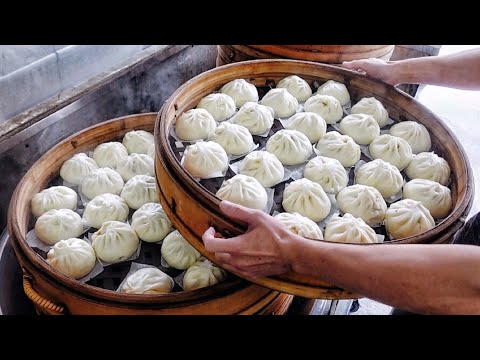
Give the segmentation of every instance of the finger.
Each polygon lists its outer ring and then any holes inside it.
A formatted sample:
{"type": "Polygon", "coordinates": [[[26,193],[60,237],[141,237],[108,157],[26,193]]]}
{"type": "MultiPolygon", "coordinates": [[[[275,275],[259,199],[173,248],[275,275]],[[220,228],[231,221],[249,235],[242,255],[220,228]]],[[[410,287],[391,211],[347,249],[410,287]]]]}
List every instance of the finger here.
{"type": "Polygon", "coordinates": [[[202,240],[204,236],[212,237],[216,237],[216,231],[213,227],[209,227],[204,233],[202,236],[202,240]]]}
{"type": "Polygon", "coordinates": [[[238,204],[223,200],[220,204],[220,208],[224,214],[234,219],[240,220],[246,222],[247,224],[251,224],[255,223],[258,218],[260,211],[248,208],[238,204]]]}
{"type": "Polygon", "coordinates": [[[345,61],[340,65],[343,67],[344,67],[348,69],[353,69],[355,70],[361,68],[361,67],[364,63],[363,61],[355,60],[351,61],[345,61]]]}
{"type": "Polygon", "coordinates": [[[229,239],[223,238],[215,237],[212,233],[207,230],[202,236],[203,243],[207,251],[214,252],[223,252],[234,253],[239,250],[239,244],[242,240],[238,238],[240,237],[228,238],[229,239]]]}
{"type": "Polygon", "coordinates": [[[224,264],[230,264],[232,257],[232,255],[228,253],[218,252],[216,252],[215,255],[216,259],[223,265],[224,264]]]}

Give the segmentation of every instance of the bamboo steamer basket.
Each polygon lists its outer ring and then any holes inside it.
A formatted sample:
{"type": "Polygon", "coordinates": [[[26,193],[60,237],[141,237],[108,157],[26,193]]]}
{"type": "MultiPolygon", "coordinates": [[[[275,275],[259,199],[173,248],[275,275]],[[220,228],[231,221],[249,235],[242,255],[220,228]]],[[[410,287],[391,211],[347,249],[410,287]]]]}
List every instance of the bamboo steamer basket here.
{"type": "MultiPolygon", "coordinates": [[[[344,83],[349,90],[353,104],[361,98],[374,96],[384,104],[391,117],[397,121],[415,120],[429,128],[434,151],[447,160],[452,170],[452,180],[450,186],[452,197],[453,209],[449,216],[425,233],[387,243],[405,244],[440,243],[450,242],[453,236],[464,224],[473,200],[473,180],[472,171],[465,153],[457,138],[439,118],[413,98],[389,85],[369,77],[334,66],[302,61],[288,60],[256,60],[226,65],[213,69],[197,76],[180,87],[167,101],[158,116],[155,128],[156,154],[155,166],[161,197],[165,210],[175,226],[183,232],[187,240],[201,253],[215,263],[214,254],[206,251],[200,236],[211,226],[228,236],[239,235],[246,230],[245,224],[228,218],[219,210],[220,199],[200,185],[180,164],[169,142],[168,136],[176,118],[189,109],[194,108],[201,98],[217,90],[226,83],[237,78],[243,78],[258,86],[265,86],[293,74],[297,75],[310,82],[315,80],[321,83],[331,79],[344,83]]],[[[283,275],[258,278],[245,278],[252,282],[275,290],[308,298],[319,298],[330,299],[351,298],[359,296],[319,280],[293,273],[283,275]]]]}
{"type": "Polygon", "coordinates": [[[379,58],[385,60],[389,60],[393,53],[395,45],[218,45],[217,67],[219,66],[235,62],[257,59],[272,59],[281,58],[311,61],[335,64],[358,59],[371,58],[379,58]]]}
{"type": "Polygon", "coordinates": [[[26,242],[26,236],[31,218],[30,202],[33,196],[46,187],[51,180],[58,176],[61,165],[75,153],[90,150],[100,143],[120,139],[127,132],[134,129],[152,131],[158,113],[148,113],[117,118],[88,128],[62,141],[43,156],[34,164],[21,180],[13,194],[8,213],[8,231],[12,238],[12,245],[23,272],[23,285],[25,293],[34,304],[39,313],[48,314],[187,314],[285,314],[293,299],[293,296],[255,285],[231,275],[222,283],[197,290],[158,295],[131,295],[108,290],[79,282],[63,275],[50,267],[40,255],[33,251],[26,242]]]}

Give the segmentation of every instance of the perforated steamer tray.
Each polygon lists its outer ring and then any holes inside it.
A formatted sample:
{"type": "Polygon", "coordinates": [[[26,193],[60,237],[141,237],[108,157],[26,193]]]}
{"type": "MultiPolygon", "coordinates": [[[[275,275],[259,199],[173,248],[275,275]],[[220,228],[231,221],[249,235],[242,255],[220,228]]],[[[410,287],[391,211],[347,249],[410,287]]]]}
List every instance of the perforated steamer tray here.
{"type": "MultiPolygon", "coordinates": [[[[416,121],[425,125],[430,133],[434,150],[448,161],[452,170],[452,179],[451,184],[453,208],[451,214],[432,229],[422,234],[387,243],[425,243],[446,242],[463,224],[465,216],[471,207],[472,197],[472,182],[471,169],[461,146],[456,138],[440,119],[412,98],[397,89],[374,79],[333,66],[293,60],[257,60],[227,65],[206,72],[192,79],[177,90],[166,103],[159,114],[155,128],[156,154],[156,170],[161,199],[167,213],[176,227],[183,229],[188,241],[204,255],[215,263],[215,258],[213,254],[206,251],[201,240],[201,236],[209,226],[213,226],[219,231],[228,236],[240,234],[245,231],[245,224],[225,217],[219,208],[220,201],[214,194],[224,179],[198,181],[188,174],[179,162],[179,155],[175,150],[169,135],[176,118],[186,111],[195,107],[201,98],[215,91],[228,82],[238,78],[243,78],[259,87],[268,89],[270,85],[289,75],[297,75],[311,83],[318,80],[319,84],[331,79],[346,84],[354,104],[363,97],[375,97],[384,104],[391,118],[397,121],[416,121]]],[[[259,278],[248,278],[249,281],[277,290],[301,296],[317,298],[347,298],[355,295],[319,280],[293,273],[278,276],[259,278]]],[[[281,210],[282,188],[285,184],[279,184],[276,190],[275,205],[271,212],[281,210]]],[[[272,131],[277,131],[280,124],[276,124],[272,131]]],[[[226,173],[228,178],[234,173],[226,173]]],[[[350,184],[354,181],[350,174],[350,184]]],[[[254,140],[262,142],[257,136],[254,140]]]]}
{"type": "MultiPolygon", "coordinates": [[[[66,276],[55,270],[45,262],[44,256],[34,251],[26,241],[28,231],[32,228],[34,221],[31,211],[30,202],[33,196],[54,182],[58,176],[61,165],[75,153],[89,151],[100,143],[120,138],[131,129],[153,131],[156,113],[132,115],[110,120],[83,130],[62,141],[51,149],[34,164],[20,181],[13,195],[8,214],[8,230],[12,240],[11,243],[23,273],[23,286],[27,295],[42,313],[55,314],[65,313],[78,314],[241,314],[266,313],[270,308],[291,303],[292,297],[258,286],[230,274],[224,282],[191,291],[176,291],[172,293],[155,295],[141,295],[122,293],[114,291],[128,272],[131,262],[115,264],[107,267],[103,273],[85,284],[66,276]]],[[[160,263],[160,245],[143,243],[140,257],[134,262],[155,265],[160,263]]],[[[172,276],[176,276],[175,269],[163,269],[172,276]]]]}
{"type": "MultiPolygon", "coordinates": [[[[274,191],[273,200],[273,205],[269,211],[270,216],[285,211],[282,206],[283,194],[286,185],[295,180],[292,176],[285,181],[283,181],[273,187],[274,191]]],[[[224,176],[205,179],[197,179],[198,183],[213,194],[215,194],[225,181],[237,174],[229,167],[224,176]]],[[[260,151],[265,150],[265,145],[269,138],[278,131],[284,129],[279,119],[275,119],[272,127],[267,137],[253,135],[254,142],[260,146],[254,151],[260,151]]],[[[180,142],[170,135],[169,140],[170,146],[176,158],[180,163],[187,146],[192,143],[185,141],[180,142]]],[[[354,167],[346,169],[349,177],[348,186],[353,185],[355,176],[354,167]]],[[[386,235],[385,227],[382,225],[374,228],[379,235],[386,235]]],[[[372,160],[362,152],[360,160],[367,162],[372,160]]],[[[230,161],[231,164],[241,163],[245,156],[230,161]]],[[[327,131],[338,131],[331,125],[327,125],[327,131]]],[[[260,100],[265,93],[261,87],[259,90],[260,100]]],[[[338,209],[333,208],[329,216],[335,213],[338,213],[338,209]]],[[[324,231],[325,220],[319,225],[324,231]]],[[[298,168],[305,166],[308,161],[298,166],[298,168]]],[[[317,155],[313,152],[311,158],[317,155]]],[[[404,178],[407,176],[402,172],[404,178]]],[[[303,169],[299,170],[303,174],[303,169]]]]}
{"type": "MultiPolygon", "coordinates": [[[[172,293],[183,291],[176,278],[182,274],[186,270],[179,270],[168,266],[164,266],[165,262],[162,263],[161,251],[161,243],[150,243],[140,240],[140,250],[135,259],[123,261],[103,267],[102,272],[85,282],[86,284],[112,291],[116,291],[121,283],[125,278],[130,269],[131,262],[155,266],[170,276],[175,280],[172,293]]],[[[65,185],[60,176],[56,176],[44,187],[47,188],[54,186],[65,185]]],[[[47,252],[36,247],[31,248],[43,259],[47,259],[47,252]]],[[[86,238],[98,229],[90,228],[79,237],[86,238]]],[[[37,218],[31,216],[29,221],[28,230],[33,229],[37,218]]],[[[76,212],[82,214],[85,206],[81,200],[80,200],[76,212]]],[[[135,210],[130,208],[129,211],[128,221],[131,222],[131,218],[135,210]]],[[[109,139],[108,141],[122,141],[122,137],[109,139]]],[[[72,186],[71,188],[76,191],[80,199],[80,195],[78,190],[78,186],[72,186]]],[[[95,146],[88,150],[93,151],[95,146]]],[[[152,132],[152,129],[147,130],[152,132]]]]}

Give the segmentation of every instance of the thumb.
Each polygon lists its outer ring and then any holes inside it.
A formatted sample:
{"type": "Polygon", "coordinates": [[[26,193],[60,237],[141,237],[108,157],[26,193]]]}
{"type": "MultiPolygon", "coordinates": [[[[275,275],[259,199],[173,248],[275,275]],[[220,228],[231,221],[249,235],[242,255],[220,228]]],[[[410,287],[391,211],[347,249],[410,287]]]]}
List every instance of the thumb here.
{"type": "Polygon", "coordinates": [[[234,219],[243,221],[248,224],[253,224],[258,217],[257,210],[251,209],[235,203],[224,200],[220,204],[220,208],[224,214],[234,219]]]}

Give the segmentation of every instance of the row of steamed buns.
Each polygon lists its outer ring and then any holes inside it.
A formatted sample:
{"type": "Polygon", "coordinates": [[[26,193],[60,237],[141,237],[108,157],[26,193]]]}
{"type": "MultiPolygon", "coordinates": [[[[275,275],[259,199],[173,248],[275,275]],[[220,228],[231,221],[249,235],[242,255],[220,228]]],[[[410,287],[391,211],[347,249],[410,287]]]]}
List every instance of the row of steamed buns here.
{"type": "Polygon", "coordinates": [[[269,91],[259,104],[257,87],[242,79],[234,80],[222,87],[219,93],[210,94],[202,99],[196,108],[186,112],[177,119],[175,126],[177,136],[185,140],[208,140],[187,146],[182,164],[193,177],[207,178],[214,173],[225,172],[228,167],[228,155],[241,155],[253,148],[253,136],[269,132],[275,117],[291,116],[284,130],[280,130],[268,139],[265,151],[251,151],[240,164],[238,175],[226,181],[215,195],[252,208],[265,209],[268,197],[263,187],[271,187],[281,182],[284,176],[284,166],[304,164],[313,153],[312,144],[316,142],[317,156],[305,164],[304,179],[294,181],[285,190],[282,205],[287,212],[297,212],[316,222],[323,220],[330,213],[330,202],[324,192],[338,194],[337,201],[342,212],[353,214],[373,226],[386,220],[388,233],[396,239],[421,233],[435,226],[434,218],[446,217],[451,209],[450,191],[446,186],[450,177],[450,168],[445,160],[432,152],[430,135],[424,125],[411,121],[400,122],[392,126],[389,134],[380,135],[380,127],[387,124],[388,114],[384,106],[376,98],[364,98],[352,107],[351,114],[344,117],[342,107],[351,101],[345,85],[331,80],[322,85],[313,96],[309,84],[297,76],[289,76],[279,82],[277,88],[269,91]],[[348,173],[344,169],[355,165],[361,158],[360,145],[369,145],[369,152],[374,160],[360,167],[355,178],[356,184],[340,191],[348,185],[348,173]],[[402,191],[404,199],[387,210],[385,199],[402,191]],[[326,132],[326,126],[338,122],[341,133],[334,131],[326,132]],[[411,181],[404,185],[401,170],[405,170],[411,181]],[[298,101],[305,101],[304,112],[297,112],[298,101]],[[414,219],[418,220],[414,227],[414,219]]]}
{"type": "MultiPolygon", "coordinates": [[[[93,152],[91,157],[84,153],[76,154],[65,162],[61,168],[60,175],[65,182],[78,186],[78,190],[88,200],[83,213],[83,219],[75,212],[78,202],[77,192],[68,186],[53,186],[42,191],[34,196],[31,202],[32,212],[37,218],[34,229],[37,236],[42,242],[54,246],[47,252],[47,262],[54,268],[65,275],[77,279],[81,278],[91,272],[97,259],[107,263],[117,263],[130,258],[138,249],[141,240],[148,242],[158,242],[163,240],[160,251],[167,264],[173,268],[186,271],[183,280],[183,290],[192,290],[214,284],[223,280],[226,276],[225,272],[200,255],[172,225],[158,201],[153,170],[153,134],[142,130],[128,132],[124,137],[122,142],[109,142],[98,145],[93,152]],[[97,229],[91,236],[92,244],[78,237],[86,232],[89,227],[97,229]],[[131,217],[131,223],[127,222],[130,209],[136,210],[131,217]]],[[[169,292],[173,291],[174,281],[170,276],[154,266],[148,266],[137,271],[125,279],[120,291],[139,294],[151,294],[169,292]]]]}

